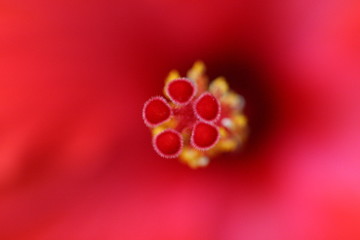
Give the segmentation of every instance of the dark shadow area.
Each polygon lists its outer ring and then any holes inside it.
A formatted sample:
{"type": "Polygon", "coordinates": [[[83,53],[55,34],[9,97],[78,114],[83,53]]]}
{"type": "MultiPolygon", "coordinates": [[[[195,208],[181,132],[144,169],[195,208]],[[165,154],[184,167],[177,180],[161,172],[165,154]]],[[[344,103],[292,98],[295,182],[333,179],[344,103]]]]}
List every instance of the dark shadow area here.
{"type": "Polygon", "coordinates": [[[241,153],[241,155],[246,155],[251,154],[255,151],[259,151],[264,143],[267,139],[272,130],[272,125],[274,124],[276,115],[276,109],[275,96],[271,85],[272,79],[266,72],[264,63],[248,54],[244,53],[241,57],[230,54],[216,55],[215,53],[216,59],[206,59],[207,72],[211,80],[218,76],[224,76],[232,89],[243,96],[246,102],[245,109],[245,113],[248,118],[248,122],[250,131],[246,146],[241,153]]]}

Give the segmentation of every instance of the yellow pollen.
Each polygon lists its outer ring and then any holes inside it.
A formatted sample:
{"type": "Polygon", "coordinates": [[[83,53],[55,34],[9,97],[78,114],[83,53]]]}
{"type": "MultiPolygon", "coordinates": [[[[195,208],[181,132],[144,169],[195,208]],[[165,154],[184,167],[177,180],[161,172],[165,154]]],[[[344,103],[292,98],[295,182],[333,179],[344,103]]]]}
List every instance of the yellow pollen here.
{"type": "Polygon", "coordinates": [[[229,89],[228,83],[226,81],[224,77],[219,77],[212,81],[212,82],[209,87],[209,91],[215,95],[217,95],[221,96],[227,93],[229,89]]]}

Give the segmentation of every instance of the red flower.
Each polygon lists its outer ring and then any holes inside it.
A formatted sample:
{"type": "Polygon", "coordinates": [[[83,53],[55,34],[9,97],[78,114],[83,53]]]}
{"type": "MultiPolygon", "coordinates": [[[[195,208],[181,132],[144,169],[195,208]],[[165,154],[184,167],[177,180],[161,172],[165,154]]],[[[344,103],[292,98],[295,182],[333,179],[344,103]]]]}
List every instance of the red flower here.
{"type": "Polygon", "coordinates": [[[357,1],[220,1],[216,0],[171,2],[167,1],[47,1],[6,1],[0,4],[0,85],[0,239],[277,239],[359,239],[360,205],[359,96],[359,5],[357,1]],[[147,132],[139,116],[143,103],[153,95],[158,95],[169,70],[177,68],[182,76],[196,59],[202,59],[207,65],[210,78],[224,75],[232,88],[247,99],[246,110],[251,131],[243,152],[224,154],[206,168],[195,171],[168,159],[162,159],[152,150],[147,132]]]}

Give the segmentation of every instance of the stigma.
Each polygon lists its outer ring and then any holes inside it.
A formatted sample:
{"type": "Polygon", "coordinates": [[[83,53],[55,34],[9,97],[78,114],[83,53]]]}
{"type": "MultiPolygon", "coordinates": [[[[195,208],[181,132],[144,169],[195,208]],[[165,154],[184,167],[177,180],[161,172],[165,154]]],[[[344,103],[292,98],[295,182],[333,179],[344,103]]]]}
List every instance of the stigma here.
{"type": "Polygon", "coordinates": [[[245,104],[244,98],[230,89],[229,85],[224,77],[218,77],[208,84],[208,78],[205,73],[205,64],[198,60],[188,72],[186,77],[181,77],[179,73],[175,70],[171,71],[165,81],[164,90],[164,94],[166,98],[159,96],[153,97],[146,101],[144,105],[142,114],[145,125],[151,129],[153,147],[156,153],[163,158],[176,158],[190,167],[195,168],[203,167],[207,166],[212,158],[226,152],[234,152],[242,146],[246,139],[248,131],[247,119],[243,112],[245,104]]]}

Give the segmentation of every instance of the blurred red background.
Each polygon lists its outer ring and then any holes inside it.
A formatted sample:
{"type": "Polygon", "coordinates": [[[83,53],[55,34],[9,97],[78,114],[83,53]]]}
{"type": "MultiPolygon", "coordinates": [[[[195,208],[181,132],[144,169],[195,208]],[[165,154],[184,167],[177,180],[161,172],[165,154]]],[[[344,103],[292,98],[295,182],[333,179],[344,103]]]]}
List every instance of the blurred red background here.
{"type": "Polygon", "coordinates": [[[0,1],[0,239],[197,239],[250,239],[360,239],[360,107],[360,3],[354,0],[256,1],[245,0],[237,1],[166,1],[162,0],[104,1],[91,0],[37,1],[12,1],[0,1]],[[206,63],[210,77],[225,76],[232,87],[246,98],[251,130],[249,142],[243,151],[214,159],[208,168],[194,171],[175,161],[158,157],[151,147],[150,135],[141,118],[142,105],[150,96],[161,94],[164,78],[171,69],[177,68],[184,74],[198,58],[206,63]]]}

